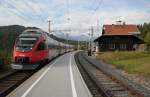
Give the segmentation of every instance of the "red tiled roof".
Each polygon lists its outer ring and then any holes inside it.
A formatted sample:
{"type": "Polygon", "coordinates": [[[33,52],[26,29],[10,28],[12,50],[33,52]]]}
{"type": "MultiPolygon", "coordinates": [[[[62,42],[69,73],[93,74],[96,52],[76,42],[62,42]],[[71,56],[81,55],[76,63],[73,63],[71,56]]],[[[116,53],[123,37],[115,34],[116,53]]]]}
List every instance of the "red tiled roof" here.
{"type": "Polygon", "coordinates": [[[126,25],[104,25],[103,28],[103,35],[131,35],[136,33],[139,34],[139,31],[136,25],[128,25],[124,24],[126,25]]]}

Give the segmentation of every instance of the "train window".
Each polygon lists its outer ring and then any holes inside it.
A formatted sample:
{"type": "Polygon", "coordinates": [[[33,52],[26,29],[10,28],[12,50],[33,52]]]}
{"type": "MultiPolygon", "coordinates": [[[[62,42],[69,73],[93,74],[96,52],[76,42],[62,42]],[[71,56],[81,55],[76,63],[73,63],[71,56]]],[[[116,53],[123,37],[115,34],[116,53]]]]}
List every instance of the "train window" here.
{"type": "Polygon", "coordinates": [[[49,44],[48,47],[49,49],[53,49],[53,45],[51,44],[49,44]]]}
{"type": "Polygon", "coordinates": [[[38,51],[43,50],[47,49],[46,48],[46,46],[44,42],[43,42],[39,43],[39,44],[37,48],[38,51]]]}
{"type": "Polygon", "coordinates": [[[19,45],[23,44],[21,45],[26,44],[33,44],[31,45],[35,44],[35,43],[37,39],[35,38],[18,38],[16,42],[17,45],[19,45]]]}

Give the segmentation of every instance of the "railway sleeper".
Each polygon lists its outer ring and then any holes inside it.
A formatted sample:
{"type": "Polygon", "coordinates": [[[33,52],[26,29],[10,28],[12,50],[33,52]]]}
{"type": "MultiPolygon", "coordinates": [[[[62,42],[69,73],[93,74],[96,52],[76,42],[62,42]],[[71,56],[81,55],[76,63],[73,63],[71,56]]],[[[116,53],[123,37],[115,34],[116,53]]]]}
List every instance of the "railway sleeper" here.
{"type": "MultiPolygon", "coordinates": [[[[100,85],[104,90],[104,92],[108,92],[108,95],[111,97],[130,97],[130,95],[133,95],[129,92],[125,90],[127,89],[125,88],[118,83],[119,82],[115,82],[113,79],[113,77],[109,77],[109,79],[107,76],[100,72],[97,72],[98,71],[96,70],[95,70],[96,72],[93,72],[94,70],[95,69],[98,69],[91,66],[86,66],[88,65],[84,66],[83,64],[83,66],[93,78],[95,81],[99,83],[99,87],[100,85]],[[111,85],[112,86],[114,86],[116,88],[109,88],[111,89],[107,88],[111,85]],[[115,86],[117,85],[118,86],[117,84],[119,84],[119,85],[119,89],[117,86],[117,89],[115,86]],[[95,75],[96,78],[94,78],[95,75]],[[89,68],[91,69],[86,69],[89,68]],[[102,81],[101,79],[102,76],[102,81]]],[[[90,65],[92,64],[87,64],[90,65]]]]}
{"type": "Polygon", "coordinates": [[[131,94],[127,91],[113,91],[113,92],[115,96],[116,97],[130,97],[131,94]]]}

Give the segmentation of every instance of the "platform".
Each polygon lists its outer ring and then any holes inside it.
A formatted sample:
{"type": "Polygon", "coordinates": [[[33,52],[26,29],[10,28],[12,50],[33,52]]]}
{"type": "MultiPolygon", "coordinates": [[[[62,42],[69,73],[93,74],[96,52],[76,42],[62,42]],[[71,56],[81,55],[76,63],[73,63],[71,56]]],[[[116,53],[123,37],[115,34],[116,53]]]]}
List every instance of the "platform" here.
{"type": "Polygon", "coordinates": [[[75,62],[74,56],[75,52],[71,52],[59,57],[36,73],[22,84],[16,89],[10,93],[7,97],[92,97],[85,83],[80,74],[75,62]]]}

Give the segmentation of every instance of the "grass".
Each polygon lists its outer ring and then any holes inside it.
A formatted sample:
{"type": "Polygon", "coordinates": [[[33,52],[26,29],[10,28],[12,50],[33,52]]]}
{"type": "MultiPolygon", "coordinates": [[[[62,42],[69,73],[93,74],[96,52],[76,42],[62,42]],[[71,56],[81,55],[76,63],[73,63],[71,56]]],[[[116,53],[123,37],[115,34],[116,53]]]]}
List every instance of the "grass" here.
{"type": "Polygon", "coordinates": [[[111,52],[99,53],[96,57],[96,58],[104,61],[113,65],[117,68],[121,69],[129,73],[136,74],[141,74],[145,76],[149,76],[150,78],[150,53],[148,52],[126,52],[128,51],[122,52],[117,51],[115,52],[111,52]]]}

